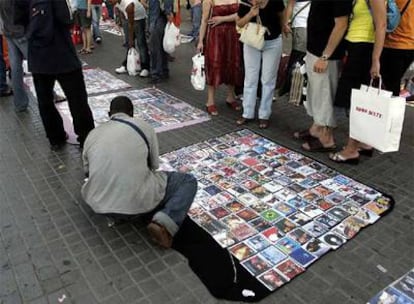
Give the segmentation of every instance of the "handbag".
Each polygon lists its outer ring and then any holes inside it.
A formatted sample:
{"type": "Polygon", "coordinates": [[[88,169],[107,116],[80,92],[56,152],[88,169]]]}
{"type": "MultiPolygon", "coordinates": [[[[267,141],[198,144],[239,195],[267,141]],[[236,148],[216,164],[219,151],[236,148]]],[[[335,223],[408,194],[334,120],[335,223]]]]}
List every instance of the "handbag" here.
{"type": "Polygon", "coordinates": [[[268,29],[262,25],[261,20],[259,14],[256,18],[258,22],[251,22],[247,23],[244,27],[241,28],[240,32],[240,36],[239,40],[243,43],[255,48],[259,50],[262,50],[264,46],[265,43],[264,36],[267,31],[269,33],[268,29]]]}
{"type": "Polygon", "coordinates": [[[363,85],[360,89],[353,89],[351,96],[350,123],[350,137],[361,142],[369,145],[382,152],[394,152],[399,150],[400,141],[403,125],[405,110],[405,99],[400,97],[393,97],[392,92],[381,90],[381,80],[378,89],[372,87],[372,79],[369,87],[363,85]]]}
{"type": "MultiPolygon", "coordinates": [[[[256,22],[250,22],[238,30],[240,34],[239,41],[250,46],[255,48],[259,50],[263,49],[265,43],[264,36],[266,32],[270,34],[269,30],[264,26],[262,24],[261,20],[260,15],[256,15],[256,22]]],[[[241,1],[240,4],[246,6],[251,7],[251,5],[247,3],[241,1]]]]}

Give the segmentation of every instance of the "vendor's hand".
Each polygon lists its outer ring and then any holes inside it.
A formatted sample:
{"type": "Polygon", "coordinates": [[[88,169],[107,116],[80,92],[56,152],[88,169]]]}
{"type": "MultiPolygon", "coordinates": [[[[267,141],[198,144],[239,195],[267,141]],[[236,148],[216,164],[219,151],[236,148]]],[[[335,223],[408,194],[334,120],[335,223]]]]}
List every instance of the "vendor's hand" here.
{"type": "Polygon", "coordinates": [[[313,68],[314,72],[319,73],[325,73],[327,69],[328,65],[328,61],[326,60],[318,59],[315,63],[313,68]]]}
{"type": "Polygon", "coordinates": [[[202,53],[203,53],[203,47],[204,49],[203,42],[201,40],[201,38],[197,45],[197,52],[202,53]]]}
{"type": "Polygon", "coordinates": [[[91,17],[91,10],[88,9],[86,13],[86,17],[89,18],[91,17]]]}
{"type": "Polygon", "coordinates": [[[223,17],[221,16],[215,16],[213,17],[208,20],[208,24],[212,26],[210,27],[214,27],[222,23],[223,23],[223,17]]]}

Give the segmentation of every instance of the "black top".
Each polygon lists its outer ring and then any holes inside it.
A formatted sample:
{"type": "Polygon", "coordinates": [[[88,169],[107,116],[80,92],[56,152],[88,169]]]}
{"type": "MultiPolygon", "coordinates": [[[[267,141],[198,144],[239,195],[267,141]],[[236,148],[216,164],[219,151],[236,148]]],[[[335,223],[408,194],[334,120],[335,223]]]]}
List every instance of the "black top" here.
{"type": "MultiPolygon", "coordinates": [[[[330,35],[335,24],[334,18],[338,17],[347,16],[352,12],[352,6],[353,0],[312,0],[308,19],[307,34],[307,50],[314,55],[320,57],[326,46],[330,35]]],[[[344,53],[344,42],[343,39],[329,59],[335,60],[343,57],[344,53]]]]}
{"type": "MultiPolygon", "coordinates": [[[[278,38],[281,33],[280,20],[278,14],[284,10],[284,5],[283,0],[269,0],[269,1],[265,8],[259,10],[259,15],[263,26],[264,26],[269,30],[270,34],[266,33],[265,36],[265,40],[272,40],[278,38]]],[[[239,3],[239,7],[238,16],[241,18],[247,14],[250,10],[250,7],[239,3]]],[[[257,22],[255,17],[251,19],[251,22],[257,22]]],[[[243,2],[251,5],[251,3],[245,0],[243,2]]]]}
{"type": "Polygon", "coordinates": [[[68,73],[81,68],[81,64],[71,38],[70,29],[72,22],[72,14],[70,9],[67,4],[67,1],[61,0],[57,1],[53,0],[30,0],[30,16],[28,22],[28,37],[29,41],[28,52],[28,61],[29,69],[32,73],[47,74],[55,74],[68,73]]]}

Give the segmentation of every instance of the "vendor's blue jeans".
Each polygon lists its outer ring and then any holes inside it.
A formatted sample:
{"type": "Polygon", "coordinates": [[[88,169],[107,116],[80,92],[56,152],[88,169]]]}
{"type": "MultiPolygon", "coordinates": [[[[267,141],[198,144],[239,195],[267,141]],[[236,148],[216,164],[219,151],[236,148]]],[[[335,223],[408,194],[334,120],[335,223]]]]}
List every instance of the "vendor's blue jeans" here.
{"type": "Polygon", "coordinates": [[[24,59],[27,59],[28,45],[27,37],[15,38],[6,37],[8,45],[9,54],[11,70],[11,75],[12,85],[14,96],[14,103],[16,111],[22,111],[26,109],[29,102],[29,98],[24,85],[23,78],[23,69],[22,64],[24,59]]]}
{"type": "Polygon", "coordinates": [[[156,209],[157,210],[152,220],[164,226],[171,235],[175,235],[186,216],[189,209],[193,201],[197,191],[197,181],[195,177],[189,174],[178,172],[165,172],[167,175],[167,184],[165,196],[156,209]]]}

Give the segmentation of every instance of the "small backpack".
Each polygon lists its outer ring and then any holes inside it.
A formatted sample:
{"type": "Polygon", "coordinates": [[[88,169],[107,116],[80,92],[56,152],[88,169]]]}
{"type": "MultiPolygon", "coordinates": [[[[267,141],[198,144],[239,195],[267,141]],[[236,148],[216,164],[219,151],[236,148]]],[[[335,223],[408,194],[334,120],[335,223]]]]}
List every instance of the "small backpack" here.
{"type": "MultiPolygon", "coordinates": [[[[402,12],[400,13],[399,9],[395,1],[396,0],[387,0],[387,19],[386,32],[390,33],[394,31],[398,26],[400,22],[401,18],[402,12]]],[[[407,4],[411,1],[409,0],[408,0],[407,4]]]]}
{"type": "MultiPolygon", "coordinates": [[[[410,5],[411,0],[407,0],[407,1],[400,13],[400,11],[395,1],[396,0],[387,0],[387,17],[386,32],[388,33],[392,33],[399,25],[402,16],[405,12],[408,7],[409,3],[410,5]]],[[[369,8],[371,13],[371,9],[370,5],[369,0],[366,0],[369,8]]]]}

